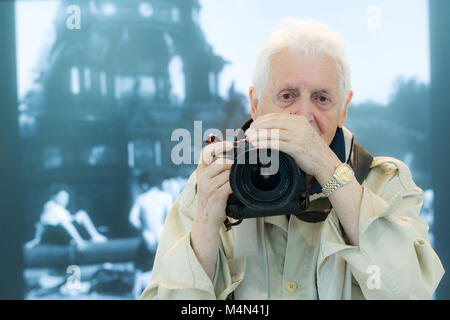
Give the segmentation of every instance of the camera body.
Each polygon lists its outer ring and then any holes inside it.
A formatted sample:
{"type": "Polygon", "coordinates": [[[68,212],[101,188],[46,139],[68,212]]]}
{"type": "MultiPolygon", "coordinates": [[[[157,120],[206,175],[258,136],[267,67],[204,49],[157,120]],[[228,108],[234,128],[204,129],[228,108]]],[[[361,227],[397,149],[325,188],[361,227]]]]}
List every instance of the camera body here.
{"type": "Polygon", "coordinates": [[[232,149],[234,161],[230,171],[229,181],[233,192],[228,198],[226,210],[227,216],[237,220],[267,216],[284,215],[301,212],[306,209],[308,203],[306,194],[307,188],[306,174],[301,170],[291,156],[281,151],[267,148],[255,148],[245,140],[236,140],[232,149]]]}

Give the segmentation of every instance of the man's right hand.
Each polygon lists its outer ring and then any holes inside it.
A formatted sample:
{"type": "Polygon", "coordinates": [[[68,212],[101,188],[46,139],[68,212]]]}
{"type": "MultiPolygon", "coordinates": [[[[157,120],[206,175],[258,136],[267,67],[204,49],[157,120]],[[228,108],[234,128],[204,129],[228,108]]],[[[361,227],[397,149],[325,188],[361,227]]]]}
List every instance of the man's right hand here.
{"type": "Polygon", "coordinates": [[[215,225],[220,226],[225,221],[226,217],[225,211],[228,197],[232,192],[229,181],[229,175],[233,160],[223,156],[224,152],[228,151],[233,147],[233,143],[226,141],[210,144],[203,148],[196,175],[197,179],[197,210],[195,218],[196,222],[206,222],[211,225],[215,225]]]}
{"type": "Polygon", "coordinates": [[[197,180],[197,209],[191,231],[191,245],[199,261],[206,273],[212,281],[214,277],[218,249],[219,235],[220,228],[226,218],[226,206],[228,197],[232,191],[229,182],[229,173],[233,161],[222,156],[224,152],[232,149],[233,143],[225,141],[211,144],[203,148],[196,174],[197,180]]]}

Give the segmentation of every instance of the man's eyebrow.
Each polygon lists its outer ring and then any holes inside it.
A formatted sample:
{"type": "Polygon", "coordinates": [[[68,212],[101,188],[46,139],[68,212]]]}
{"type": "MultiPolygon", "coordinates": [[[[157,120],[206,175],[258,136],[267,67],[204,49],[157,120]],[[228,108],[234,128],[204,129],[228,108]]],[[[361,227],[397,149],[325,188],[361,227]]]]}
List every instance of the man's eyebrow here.
{"type": "MultiPolygon", "coordinates": [[[[286,87],[282,87],[278,92],[279,95],[282,91],[289,91],[297,93],[301,92],[300,91],[299,87],[293,86],[284,86],[286,87]]],[[[312,92],[314,94],[326,94],[331,95],[330,90],[329,90],[325,88],[319,88],[317,89],[313,89],[312,92]]]]}
{"type": "Polygon", "coordinates": [[[313,92],[313,94],[326,94],[330,95],[331,94],[329,90],[327,89],[314,89],[313,92]]]}
{"type": "Polygon", "coordinates": [[[297,93],[299,93],[299,91],[300,91],[298,87],[292,86],[284,86],[286,87],[282,87],[278,92],[279,95],[282,91],[289,91],[297,93]]]}

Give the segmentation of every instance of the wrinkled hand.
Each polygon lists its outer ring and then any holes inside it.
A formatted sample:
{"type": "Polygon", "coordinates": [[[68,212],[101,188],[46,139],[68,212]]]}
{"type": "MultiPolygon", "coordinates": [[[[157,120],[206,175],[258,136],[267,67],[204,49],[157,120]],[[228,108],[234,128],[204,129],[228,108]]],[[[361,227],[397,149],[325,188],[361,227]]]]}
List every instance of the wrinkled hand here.
{"type": "Polygon", "coordinates": [[[306,173],[316,177],[323,169],[328,167],[330,163],[335,163],[337,158],[336,156],[316,130],[310,124],[307,119],[303,116],[280,113],[270,113],[257,118],[246,132],[246,136],[250,142],[258,147],[264,147],[275,148],[292,156],[295,160],[298,166],[306,173]],[[273,129],[278,129],[278,137],[269,132],[273,129]]]}
{"type": "Polygon", "coordinates": [[[225,211],[228,197],[232,192],[229,182],[229,175],[233,160],[221,157],[222,153],[231,149],[233,145],[231,142],[226,141],[210,144],[203,148],[196,175],[197,179],[197,209],[195,221],[219,226],[225,221],[226,217],[225,211]]]}

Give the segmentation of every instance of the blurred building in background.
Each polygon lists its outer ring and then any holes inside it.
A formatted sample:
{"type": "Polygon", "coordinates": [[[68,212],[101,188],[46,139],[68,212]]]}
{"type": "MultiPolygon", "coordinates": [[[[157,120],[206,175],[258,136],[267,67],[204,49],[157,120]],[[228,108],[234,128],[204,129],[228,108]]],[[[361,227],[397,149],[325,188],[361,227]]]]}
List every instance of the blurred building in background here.
{"type": "MultiPolygon", "coordinates": [[[[177,127],[193,131],[194,120],[201,120],[203,133],[207,128],[238,128],[248,116],[245,96],[236,90],[233,82],[225,96],[219,94],[220,77],[228,61],[214,52],[199,24],[200,0],[109,0],[61,1],[54,23],[56,34],[55,40],[43,54],[37,66],[39,75],[33,87],[16,106],[13,96],[15,77],[14,54],[14,12],[12,2],[0,3],[1,10],[5,50],[0,51],[5,71],[2,98],[2,135],[15,159],[21,154],[21,163],[15,163],[5,156],[0,158],[7,174],[2,180],[2,189],[7,196],[2,198],[2,244],[8,244],[3,250],[8,259],[2,266],[2,278],[6,279],[3,296],[20,298],[24,285],[26,298],[132,298],[133,275],[136,271],[132,264],[139,249],[139,234],[129,223],[130,209],[141,191],[138,180],[142,173],[149,172],[151,190],[170,193],[174,197],[180,192],[195,165],[175,165],[171,159],[171,150],[180,141],[171,141],[171,134],[177,127]],[[92,244],[83,252],[74,246],[37,246],[24,252],[23,257],[16,253],[18,247],[32,238],[44,205],[58,183],[67,186],[71,198],[67,209],[72,213],[85,209],[99,230],[108,237],[108,242],[92,244]],[[67,273],[67,266],[81,266],[81,288],[77,297],[65,285],[73,274],[67,273]],[[81,29],[72,29],[67,26],[70,5],[77,5],[81,11],[81,29]],[[16,137],[16,127],[10,123],[18,116],[20,137],[16,137]],[[17,272],[24,270],[25,285],[19,283],[17,272]]],[[[445,39],[447,2],[436,0],[430,5],[432,76],[431,86],[414,78],[399,78],[386,104],[366,101],[351,105],[346,126],[355,134],[356,140],[376,156],[392,156],[407,163],[418,186],[425,191],[422,216],[430,226],[430,238],[447,270],[448,222],[446,216],[447,164],[445,148],[448,137],[446,91],[448,73],[444,67],[449,46],[445,39]]],[[[449,297],[448,278],[444,276],[438,298],[449,297]]],[[[369,74],[367,81],[371,86],[374,75],[369,74]]]]}
{"type": "Polygon", "coordinates": [[[229,98],[218,95],[220,73],[227,62],[215,53],[206,41],[197,21],[200,8],[197,0],[137,1],[90,0],[77,2],[82,12],[82,26],[78,31],[67,28],[67,3],[62,3],[55,21],[56,39],[42,63],[36,90],[29,92],[21,105],[20,122],[21,126],[24,176],[26,181],[26,211],[30,226],[37,220],[52,183],[61,181],[71,187],[73,200],[70,205],[73,210],[83,209],[90,213],[94,222],[106,228],[111,237],[128,236],[127,219],[135,188],[136,177],[143,171],[149,171],[155,185],[168,178],[179,176],[188,177],[194,166],[176,166],[170,159],[172,145],[168,143],[174,130],[181,127],[192,131],[194,119],[203,121],[203,128],[232,128],[241,124],[247,117],[242,99],[231,87],[229,98]],[[173,89],[175,81],[178,86],[178,95],[173,89]]]}
{"type": "MultiPolygon", "coordinates": [[[[171,150],[179,141],[170,142],[174,129],[183,128],[194,133],[194,120],[202,120],[202,131],[211,128],[237,128],[248,118],[243,95],[235,92],[232,84],[226,98],[219,95],[219,76],[227,61],[214,53],[213,49],[206,41],[198,22],[200,6],[197,0],[126,0],[91,0],[81,1],[61,2],[54,21],[56,39],[44,53],[38,67],[39,76],[33,87],[19,103],[19,119],[22,159],[21,167],[24,185],[25,235],[27,242],[35,236],[44,205],[55,192],[55,185],[64,185],[71,198],[67,210],[72,214],[81,210],[86,212],[100,232],[108,237],[107,243],[93,243],[81,251],[74,246],[27,245],[24,250],[25,276],[28,298],[44,298],[55,299],[73,297],[73,291],[67,289],[66,267],[72,265],[80,267],[83,286],[78,293],[86,298],[96,292],[108,293],[121,297],[137,297],[142,286],[148,283],[148,278],[136,279],[133,291],[135,296],[131,296],[135,260],[142,258],[143,247],[139,232],[130,225],[129,216],[132,205],[142,191],[137,179],[144,171],[149,173],[150,192],[168,193],[172,201],[181,190],[194,167],[194,149],[191,150],[192,165],[175,165],[171,159],[171,150]],[[76,4],[81,13],[80,29],[68,27],[70,15],[69,5],[76,4]]],[[[155,210],[168,204],[156,201],[152,205],[155,210]]]]}

